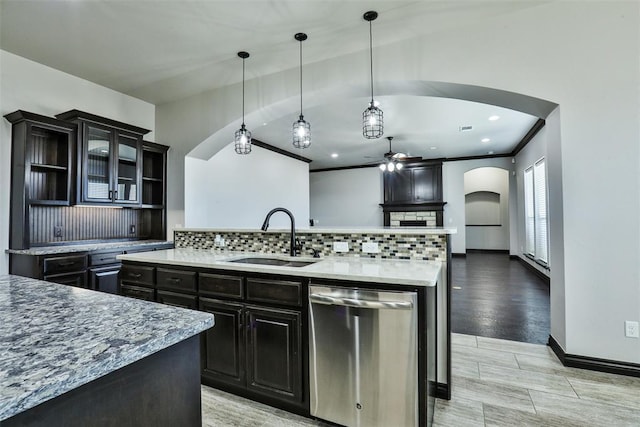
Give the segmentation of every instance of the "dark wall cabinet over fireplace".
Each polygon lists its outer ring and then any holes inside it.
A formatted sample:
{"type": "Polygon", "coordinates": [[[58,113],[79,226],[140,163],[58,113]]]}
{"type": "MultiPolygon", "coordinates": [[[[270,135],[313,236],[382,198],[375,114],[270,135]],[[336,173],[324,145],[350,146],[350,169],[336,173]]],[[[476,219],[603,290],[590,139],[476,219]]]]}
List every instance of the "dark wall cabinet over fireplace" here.
{"type": "Polygon", "coordinates": [[[403,212],[436,211],[437,226],[443,226],[443,208],[445,204],[443,201],[442,161],[421,161],[423,162],[407,163],[402,170],[384,174],[384,201],[381,205],[383,209],[385,226],[390,226],[390,212],[403,212]]]}

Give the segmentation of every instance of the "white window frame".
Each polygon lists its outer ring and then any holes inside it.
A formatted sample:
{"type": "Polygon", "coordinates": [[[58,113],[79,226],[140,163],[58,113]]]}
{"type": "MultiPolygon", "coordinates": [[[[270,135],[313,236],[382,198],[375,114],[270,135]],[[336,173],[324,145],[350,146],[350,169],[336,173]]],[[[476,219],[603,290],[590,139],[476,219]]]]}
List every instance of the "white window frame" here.
{"type": "Polygon", "coordinates": [[[548,189],[545,157],[543,157],[524,170],[524,201],[525,241],[524,254],[532,258],[537,262],[548,267],[549,241],[548,204],[548,189]]]}

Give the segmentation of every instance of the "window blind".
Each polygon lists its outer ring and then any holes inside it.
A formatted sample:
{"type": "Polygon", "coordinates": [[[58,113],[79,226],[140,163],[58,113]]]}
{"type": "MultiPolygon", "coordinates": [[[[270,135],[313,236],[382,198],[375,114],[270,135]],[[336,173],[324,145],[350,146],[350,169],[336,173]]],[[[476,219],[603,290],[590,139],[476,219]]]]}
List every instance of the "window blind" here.
{"type": "Polygon", "coordinates": [[[534,197],[533,167],[530,167],[524,171],[524,199],[525,221],[525,253],[535,256],[535,220],[534,197]]]}
{"type": "Polygon", "coordinates": [[[535,207],[535,257],[540,260],[546,263],[548,262],[548,236],[547,205],[546,170],[544,158],[534,164],[534,191],[535,199],[534,203],[535,207]]]}

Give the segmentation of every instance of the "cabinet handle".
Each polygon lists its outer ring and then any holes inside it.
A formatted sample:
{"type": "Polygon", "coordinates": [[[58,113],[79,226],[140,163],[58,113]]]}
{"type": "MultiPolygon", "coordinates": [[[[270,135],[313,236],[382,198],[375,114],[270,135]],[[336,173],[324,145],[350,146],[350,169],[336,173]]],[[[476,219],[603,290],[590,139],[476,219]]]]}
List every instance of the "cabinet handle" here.
{"type": "Polygon", "coordinates": [[[179,278],[167,278],[166,280],[169,282],[176,283],[180,283],[181,281],[181,279],[179,278]]]}
{"type": "Polygon", "coordinates": [[[117,200],[118,191],[116,190],[112,192],[114,193],[114,198],[112,199],[117,200]]]}
{"type": "Polygon", "coordinates": [[[143,275],[140,273],[129,273],[129,276],[135,278],[139,278],[143,275]]]}
{"type": "Polygon", "coordinates": [[[114,191],[110,190],[108,192],[108,198],[111,200],[113,200],[113,192],[114,191]]]}

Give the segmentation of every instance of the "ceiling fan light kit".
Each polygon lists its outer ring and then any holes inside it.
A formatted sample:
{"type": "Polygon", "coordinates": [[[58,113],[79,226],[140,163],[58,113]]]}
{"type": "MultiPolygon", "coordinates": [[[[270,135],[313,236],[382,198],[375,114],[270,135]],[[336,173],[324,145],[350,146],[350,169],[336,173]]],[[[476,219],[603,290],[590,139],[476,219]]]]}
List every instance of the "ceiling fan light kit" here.
{"type": "Polygon", "coordinates": [[[242,78],[242,123],[240,129],[236,130],[234,135],[235,153],[243,155],[251,153],[251,132],[247,130],[244,121],[244,115],[245,107],[244,103],[245,95],[245,60],[251,55],[247,52],[241,51],[237,54],[242,60],[243,67],[242,78]]]}
{"type": "Polygon", "coordinates": [[[383,113],[374,100],[373,87],[373,74],[372,41],[372,21],[378,17],[378,13],[374,11],[368,11],[363,16],[364,20],[369,22],[370,59],[370,74],[371,96],[371,100],[368,107],[362,114],[362,124],[363,136],[368,139],[376,139],[382,137],[384,132],[383,113]]]}
{"type": "Polygon", "coordinates": [[[304,120],[304,117],[302,111],[302,42],[308,38],[305,33],[297,33],[294,37],[300,44],[300,112],[299,119],[293,123],[292,135],[293,139],[293,147],[302,149],[307,148],[311,145],[311,138],[310,123],[304,120]]]}

